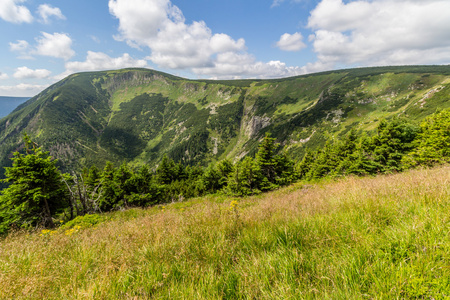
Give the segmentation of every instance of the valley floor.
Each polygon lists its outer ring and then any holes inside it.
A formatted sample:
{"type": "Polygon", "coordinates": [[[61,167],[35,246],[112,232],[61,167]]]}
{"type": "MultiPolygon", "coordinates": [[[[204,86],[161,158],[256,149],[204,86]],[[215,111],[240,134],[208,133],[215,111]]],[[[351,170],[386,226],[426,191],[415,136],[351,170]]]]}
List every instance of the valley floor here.
{"type": "Polygon", "coordinates": [[[0,299],[219,299],[384,299],[407,298],[442,299],[450,296],[450,165],[439,168],[409,171],[401,174],[362,178],[352,177],[312,184],[298,184],[267,194],[244,198],[230,198],[223,196],[212,196],[146,209],[134,209],[83,219],[75,223],[63,225],[55,231],[45,230],[30,234],[19,232],[11,234],[0,242],[0,299]]]}

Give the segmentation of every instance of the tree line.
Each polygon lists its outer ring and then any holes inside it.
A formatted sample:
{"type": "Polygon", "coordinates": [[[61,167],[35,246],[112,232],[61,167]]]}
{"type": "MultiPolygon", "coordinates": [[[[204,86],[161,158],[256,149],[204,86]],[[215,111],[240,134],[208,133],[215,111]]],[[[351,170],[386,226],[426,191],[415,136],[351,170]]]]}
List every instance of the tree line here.
{"type": "Polygon", "coordinates": [[[235,163],[227,159],[206,166],[186,166],[165,156],[156,168],[145,165],[135,170],[124,164],[116,168],[112,163],[107,163],[103,169],[98,169],[95,165],[78,173],[74,172],[70,174],[60,172],[51,156],[37,145],[25,134],[24,139],[24,150],[14,153],[12,167],[6,168],[4,181],[9,186],[0,192],[0,233],[6,233],[12,228],[32,228],[38,226],[55,227],[55,220],[69,220],[86,214],[99,213],[132,207],[142,207],[171,202],[218,192],[238,196],[245,196],[273,190],[298,180],[312,180],[328,177],[344,176],[349,174],[366,175],[396,172],[419,166],[430,166],[450,161],[450,111],[443,111],[427,117],[419,126],[401,118],[381,121],[372,135],[353,129],[342,138],[327,142],[323,147],[314,151],[308,151],[297,164],[284,152],[279,150],[279,144],[267,133],[262,141],[254,158],[249,156],[235,163]]]}
{"type": "Polygon", "coordinates": [[[133,207],[143,207],[182,200],[193,197],[220,192],[232,195],[244,196],[275,189],[296,180],[293,161],[289,159],[285,153],[277,154],[278,145],[268,133],[261,143],[254,158],[248,157],[234,164],[227,159],[205,167],[199,166],[185,166],[164,155],[159,165],[153,171],[147,164],[133,171],[126,163],[116,167],[109,161],[102,170],[94,166],[81,172],[61,173],[56,166],[57,161],[39,147],[25,134],[24,139],[24,151],[14,153],[12,167],[6,168],[4,182],[10,185],[1,192],[0,201],[0,233],[5,233],[11,228],[32,228],[38,226],[55,227],[55,220],[69,220],[86,214],[99,213],[133,207]]]}
{"type": "Polygon", "coordinates": [[[397,172],[421,166],[432,166],[437,164],[448,163],[450,159],[450,111],[446,110],[430,115],[420,125],[416,125],[403,118],[396,117],[388,121],[381,120],[374,134],[370,135],[364,132],[358,132],[353,129],[342,139],[328,142],[321,148],[314,151],[307,151],[302,160],[297,164],[296,168],[298,179],[311,180],[326,177],[340,176],[352,174],[357,175],[367,175],[397,172]]]}

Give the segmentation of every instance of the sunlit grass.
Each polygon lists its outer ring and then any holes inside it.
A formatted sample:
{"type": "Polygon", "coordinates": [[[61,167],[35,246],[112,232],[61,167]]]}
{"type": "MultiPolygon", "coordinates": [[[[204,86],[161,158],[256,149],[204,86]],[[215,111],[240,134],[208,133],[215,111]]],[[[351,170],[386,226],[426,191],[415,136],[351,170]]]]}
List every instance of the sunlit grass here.
{"type": "Polygon", "coordinates": [[[450,296],[450,240],[449,236],[450,214],[450,166],[428,170],[418,170],[400,174],[367,178],[351,177],[336,181],[304,185],[298,184],[267,194],[241,199],[222,196],[211,196],[186,202],[154,207],[147,210],[135,209],[105,215],[104,222],[88,226],[81,222],[49,232],[38,231],[32,234],[20,232],[12,234],[0,242],[0,299],[145,299],[149,298],[180,299],[248,299],[387,299],[406,298],[441,299],[450,296]]]}

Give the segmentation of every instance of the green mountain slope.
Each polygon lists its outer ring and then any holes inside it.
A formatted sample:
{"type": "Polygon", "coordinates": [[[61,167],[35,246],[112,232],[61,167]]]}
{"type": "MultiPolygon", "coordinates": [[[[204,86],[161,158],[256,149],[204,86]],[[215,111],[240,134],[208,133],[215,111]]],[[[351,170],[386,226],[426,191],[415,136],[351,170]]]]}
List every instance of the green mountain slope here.
{"type": "Polygon", "coordinates": [[[108,160],[118,163],[125,161],[135,165],[146,163],[157,164],[164,153],[187,164],[206,163],[224,158],[239,159],[256,151],[258,142],[268,130],[296,159],[308,148],[319,147],[327,139],[344,134],[352,128],[367,130],[374,129],[379,119],[400,115],[419,120],[439,109],[450,107],[450,66],[413,66],[409,67],[387,67],[354,69],[328,72],[275,80],[244,80],[228,81],[190,80],[147,69],[134,69],[74,74],[52,86],[30,100],[0,121],[0,166],[8,166],[11,153],[21,148],[21,132],[26,131],[30,137],[58,158],[64,169],[76,169],[94,164],[101,166],[108,160]]]}

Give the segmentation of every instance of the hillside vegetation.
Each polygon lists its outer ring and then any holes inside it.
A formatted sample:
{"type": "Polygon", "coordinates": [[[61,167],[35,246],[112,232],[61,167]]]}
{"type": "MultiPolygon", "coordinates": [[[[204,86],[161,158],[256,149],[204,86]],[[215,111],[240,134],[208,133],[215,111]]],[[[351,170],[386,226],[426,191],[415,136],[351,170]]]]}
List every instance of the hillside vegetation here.
{"type": "Polygon", "coordinates": [[[0,195],[0,286],[0,298],[60,299],[65,298],[182,298],[186,299],[245,298],[260,299],[323,298],[421,298],[438,299],[450,297],[450,275],[448,226],[450,158],[449,66],[437,67],[403,67],[344,70],[277,80],[192,81],[148,70],[129,70],[76,74],[51,87],[0,121],[0,152],[4,154],[5,186],[0,195]]]}
{"type": "Polygon", "coordinates": [[[147,69],[134,69],[74,74],[50,87],[0,121],[0,166],[9,166],[12,152],[23,148],[21,132],[26,131],[34,141],[58,159],[63,171],[77,170],[94,165],[102,169],[109,160],[116,166],[126,162],[133,166],[158,165],[164,154],[175,161],[187,165],[207,164],[227,158],[235,162],[257,152],[257,145],[269,131],[296,161],[309,149],[316,149],[330,139],[343,136],[352,129],[370,131],[375,129],[382,118],[388,119],[400,115],[418,122],[438,109],[450,108],[449,96],[450,86],[450,66],[413,66],[409,67],[385,67],[342,70],[274,80],[232,80],[228,81],[190,80],[147,69]]]}
{"type": "Polygon", "coordinates": [[[326,177],[333,177],[349,175],[371,175],[401,171],[420,166],[430,166],[450,162],[450,110],[445,110],[428,116],[418,127],[405,119],[395,118],[389,121],[382,120],[374,134],[360,133],[353,129],[341,139],[326,143],[323,147],[314,151],[309,150],[297,165],[283,152],[276,154],[279,146],[268,133],[259,144],[255,157],[247,156],[241,161],[233,164],[230,160],[222,160],[205,168],[200,166],[185,166],[180,162],[176,163],[165,155],[157,168],[153,172],[147,164],[134,171],[126,162],[117,168],[108,162],[102,171],[95,166],[81,172],[61,173],[52,157],[35,144],[26,134],[24,138],[25,145],[23,153],[15,152],[12,167],[5,168],[6,179],[0,181],[9,185],[0,192],[0,234],[5,234],[13,228],[32,228],[38,226],[54,228],[56,222],[68,221],[83,215],[180,201],[197,196],[218,193],[234,196],[252,195],[280,188],[298,180],[313,180],[326,177]]]}
{"type": "Polygon", "coordinates": [[[444,166],[439,168],[410,171],[400,174],[361,178],[349,177],[335,181],[296,185],[263,195],[244,198],[230,198],[222,196],[212,196],[146,209],[135,209],[100,215],[88,215],[62,225],[57,229],[30,233],[19,231],[0,241],[0,299],[110,299],[114,298],[137,299],[157,298],[174,299],[395,299],[442,299],[450,296],[450,240],[448,236],[450,200],[450,166],[444,166]]]}

